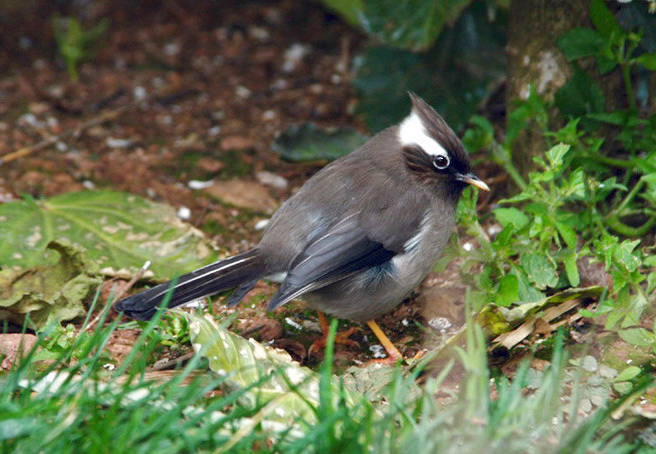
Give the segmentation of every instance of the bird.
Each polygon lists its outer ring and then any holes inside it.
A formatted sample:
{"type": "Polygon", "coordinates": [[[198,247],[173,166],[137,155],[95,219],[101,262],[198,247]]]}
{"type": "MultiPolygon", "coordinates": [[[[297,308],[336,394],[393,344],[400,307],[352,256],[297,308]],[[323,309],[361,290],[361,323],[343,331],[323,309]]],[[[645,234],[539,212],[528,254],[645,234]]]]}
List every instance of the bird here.
{"type": "Polygon", "coordinates": [[[489,192],[489,187],[472,172],[468,154],[459,138],[440,115],[418,95],[409,92],[411,107],[409,114],[399,123],[379,132],[356,150],[330,163],[315,174],[273,214],[258,245],[251,250],[216,262],[186,274],[171,282],[160,284],[117,302],[113,309],[137,320],[150,320],[170,293],[169,308],[234,289],[227,301],[227,306],[236,306],[261,278],[281,283],[278,289],[266,308],[271,311],[301,296],[318,313],[326,336],[327,324],[324,314],[367,324],[385,348],[392,362],[403,358],[374,320],[393,310],[418,286],[435,265],[455,227],[455,210],[463,189],[469,185],[489,192]]]}

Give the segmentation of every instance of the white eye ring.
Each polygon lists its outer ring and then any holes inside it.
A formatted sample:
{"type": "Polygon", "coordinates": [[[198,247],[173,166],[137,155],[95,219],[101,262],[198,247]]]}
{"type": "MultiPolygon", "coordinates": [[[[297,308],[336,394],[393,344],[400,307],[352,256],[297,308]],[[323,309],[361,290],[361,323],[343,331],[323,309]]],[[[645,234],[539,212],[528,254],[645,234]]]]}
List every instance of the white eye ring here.
{"type": "Polygon", "coordinates": [[[448,156],[442,155],[438,155],[433,158],[433,164],[437,169],[442,170],[446,169],[450,164],[450,160],[448,156]]]}

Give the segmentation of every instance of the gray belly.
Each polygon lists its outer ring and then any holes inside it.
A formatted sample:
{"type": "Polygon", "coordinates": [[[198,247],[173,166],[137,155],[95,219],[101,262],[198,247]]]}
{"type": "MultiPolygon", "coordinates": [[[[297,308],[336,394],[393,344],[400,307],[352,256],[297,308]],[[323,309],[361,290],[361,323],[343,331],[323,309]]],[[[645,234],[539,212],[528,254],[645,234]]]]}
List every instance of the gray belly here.
{"type": "MultiPolygon", "coordinates": [[[[375,319],[391,311],[403,301],[422,281],[432,268],[439,257],[446,241],[420,244],[413,251],[395,256],[390,262],[375,268],[362,272],[330,285],[304,295],[303,298],[315,309],[340,318],[362,321],[375,319]]],[[[437,240],[432,235],[423,241],[437,240]]]]}

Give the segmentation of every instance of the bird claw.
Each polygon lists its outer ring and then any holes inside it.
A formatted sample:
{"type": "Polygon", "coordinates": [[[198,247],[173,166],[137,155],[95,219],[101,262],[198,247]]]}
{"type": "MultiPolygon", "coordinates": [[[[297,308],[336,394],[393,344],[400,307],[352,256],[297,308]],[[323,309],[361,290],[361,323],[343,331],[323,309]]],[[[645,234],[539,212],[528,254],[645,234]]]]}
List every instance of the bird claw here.
{"type": "MultiPolygon", "coordinates": [[[[334,343],[337,344],[344,345],[350,348],[359,348],[360,344],[356,341],[350,338],[351,335],[364,331],[358,327],[351,327],[346,330],[342,331],[336,333],[334,343]]],[[[327,338],[325,335],[320,338],[313,342],[308,351],[308,357],[312,356],[312,353],[326,348],[327,338]]]]}

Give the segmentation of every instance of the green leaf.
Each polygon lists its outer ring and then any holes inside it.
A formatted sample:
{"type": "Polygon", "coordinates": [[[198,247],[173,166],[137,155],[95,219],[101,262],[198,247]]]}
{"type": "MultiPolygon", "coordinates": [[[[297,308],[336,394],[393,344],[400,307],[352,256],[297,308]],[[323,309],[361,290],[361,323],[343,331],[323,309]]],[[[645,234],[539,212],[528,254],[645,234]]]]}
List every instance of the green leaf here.
{"type": "Polygon", "coordinates": [[[555,264],[547,257],[546,253],[526,253],[521,256],[520,263],[522,267],[527,274],[528,278],[535,284],[538,289],[544,289],[548,287],[554,287],[558,281],[555,264]]]}
{"type": "Polygon", "coordinates": [[[128,269],[135,272],[148,260],[152,261],[151,269],[158,277],[167,278],[197,268],[214,260],[216,254],[208,247],[201,232],[180,220],[172,207],[152,202],[134,195],[113,191],[84,191],[59,195],[46,200],[35,201],[31,200],[10,202],[0,205],[0,263],[6,266],[29,267],[57,261],[57,253],[44,253],[45,247],[51,240],[62,239],[77,243],[85,248],[87,257],[106,272],[128,269]]]}
{"type": "MultiPolygon", "coordinates": [[[[216,324],[210,316],[201,317],[187,313],[182,313],[189,321],[192,344],[197,352],[208,359],[210,369],[220,375],[226,377],[229,388],[247,389],[239,404],[258,410],[261,418],[290,425],[315,423],[317,416],[313,409],[320,407],[319,385],[320,375],[308,368],[298,365],[285,351],[262,345],[252,339],[247,340],[216,324]]],[[[333,393],[334,399],[344,399],[345,403],[350,406],[354,403],[354,394],[340,387],[338,379],[333,376],[331,381],[334,388],[341,391],[333,393]]]]}
{"type": "Polygon", "coordinates": [[[591,0],[589,12],[591,20],[595,27],[604,37],[608,38],[613,35],[618,36],[623,32],[615,17],[608,7],[605,0],[591,0]]]}
{"type": "Polygon", "coordinates": [[[509,274],[503,277],[500,282],[496,297],[495,303],[500,306],[507,307],[519,300],[518,286],[519,288],[518,278],[514,275],[509,274]]]}
{"type": "Polygon", "coordinates": [[[498,208],[494,210],[494,214],[497,219],[502,226],[505,227],[511,224],[517,231],[528,225],[529,219],[523,212],[516,208],[511,207],[509,208],[498,208]]]}
{"type": "Polygon", "coordinates": [[[465,8],[470,4],[472,0],[419,0],[409,1],[387,0],[365,0],[363,9],[360,19],[364,30],[386,44],[416,51],[426,50],[432,46],[446,24],[453,24],[465,8]]]}
{"type": "Polygon", "coordinates": [[[515,275],[518,279],[518,286],[519,300],[523,303],[531,303],[543,299],[545,295],[534,287],[531,283],[530,279],[527,277],[527,273],[521,268],[513,266],[511,269],[511,274],[515,275]]]}
{"type": "Polygon", "coordinates": [[[564,157],[570,149],[570,146],[561,143],[551,148],[546,154],[550,164],[552,168],[558,168],[562,165],[564,157]]]}
{"type": "Polygon", "coordinates": [[[644,66],[649,70],[652,71],[656,71],[656,53],[649,53],[647,54],[643,54],[636,58],[636,61],[644,66]]]}
{"type": "Polygon", "coordinates": [[[363,116],[367,126],[373,133],[398,122],[408,115],[410,107],[407,91],[412,90],[421,96],[443,116],[454,130],[462,129],[481,103],[489,93],[490,84],[505,74],[505,29],[503,21],[498,20],[492,23],[488,20],[485,5],[477,2],[467,9],[454,26],[446,29],[437,42],[428,52],[422,54],[386,47],[370,47],[355,63],[356,76],[354,83],[358,91],[360,102],[357,107],[357,113],[363,116]]]}
{"type": "Polygon", "coordinates": [[[623,370],[619,374],[613,381],[616,382],[628,381],[634,378],[639,375],[642,371],[640,367],[634,366],[628,366],[623,370]]]}
{"type": "Polygon", "coordinates": [[[471,117],[469,122],[472,126],[468,128],[462,138],[463,143],[466,149],[471,153],[487,148],[494,142],[494,130],[493,126],[487,118],[477,115],[471,117]]]}
{"type": "Polygon", "coordinates": [[[355,150],[367,141],[367,137],[352,128],[339,128],[323,129],[312,123],[303,123],[290,126],[281,133],[274,141],[271,146],[272,150],[280,154],[283,159],[293,162],[302,162],[322,160],[334,160],[355,150]]]}
{"type": "Polygon", "coordinates": [[[573,228],[568,225],[561,222],[556,221],[555,225],[559,233],[569,248],[576,251],[577,243],[577,237],[576,233],[573,228]]]}
{"type": "Polygon", "coordinates": [[[322,0],[322,3],[328,8],[334,11],[344,18],[350,25],[357,26],[360,24],[359,16],[362,13],[364,0],[322,0]]]}
{"type": "Polygon", "coordinates": [[[577,257],[575,251],[571,251],[565,258],[565,269],[567,277],[571,285],[575,287],[580,284],[580,277],[577,265],[577,257]]]}
{"type": "Polygon", "coordinates": [[[35,330],[43,328],[50,319],[57,322],[74,319],[86,314],[84,303],[95,291],[101,280],[94,275],[97,270],[95,265],[87,262],[82,248],[65,241],[53,241],[47,245],[47,249],[58,252],[59,261],[52,265],[44,265],[31,268],[18,270],[8,267],[0,270],[0,320],[6,320],[21,326],[28,314],[35,330]]]}
{"type": "Polygon", "coordinates": [[[601,89],[597,81],[579,68],[574,67],[574,76],[558,90],[555,95],[555,102],[562,114],[574,117],[581,117],[587,114],[603,112],[605,104],[605,98],[601,89]]]}
{"type": "Polygon", "coordinates": [[[597,54],[605,43],[604,39],[597,31],[587,28],[578,27],[568,31],[558,39],[558,44],[565,55],[566,59],[570,61],[597,54]]]}
{"type": "Polygon", "coordinates": [[[633,328],[629,329],[619,330],[619,336],[625,341],[633,345],[645,347],[654,345],[656,338],[653,333],[643,328],[633,328]]]}
{"type": "Polygon", "coordinates": [[[639,258],[634,255],[633,251],[640,242],[640,239],[632,241],[626,240],[613,246],[612,252],[614,260],[623,267],[630,272],[635,271],[640,264],[639,258]]]}

